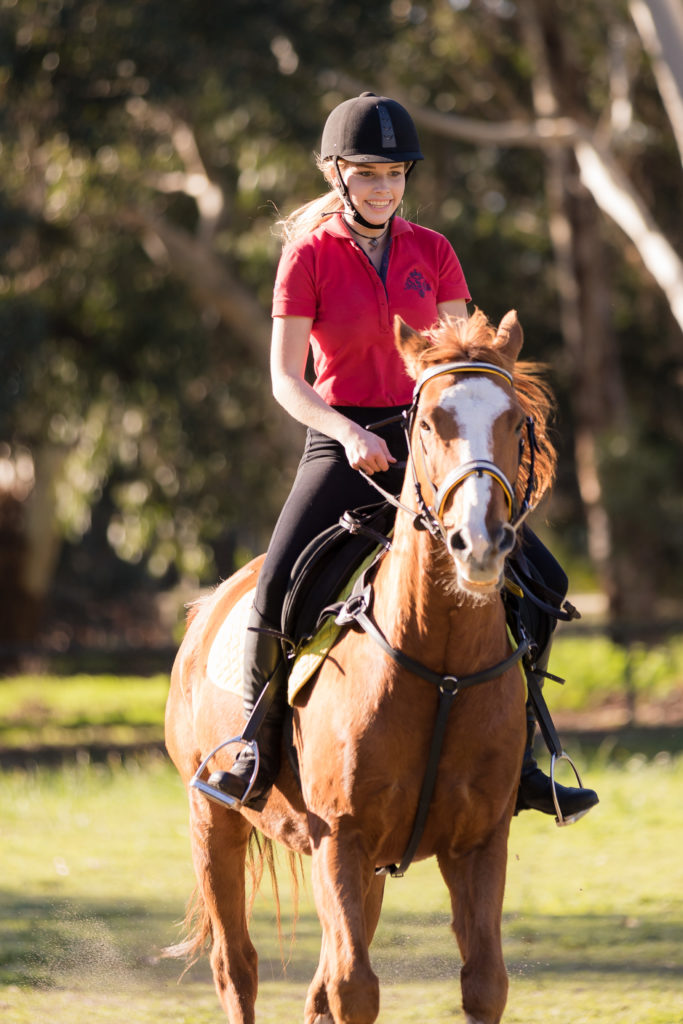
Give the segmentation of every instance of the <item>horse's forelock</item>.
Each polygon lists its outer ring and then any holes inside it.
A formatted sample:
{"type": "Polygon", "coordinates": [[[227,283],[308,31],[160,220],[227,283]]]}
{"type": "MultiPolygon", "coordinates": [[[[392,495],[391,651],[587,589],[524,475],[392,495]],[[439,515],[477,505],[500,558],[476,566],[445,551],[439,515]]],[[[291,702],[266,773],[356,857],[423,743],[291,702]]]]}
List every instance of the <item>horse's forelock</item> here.
{"type": "Polygon", "coordinates": [[[433,345],[423,353],[421,358],[422,370],[442,362],[451,361],[487,361],[503,366],[501,355],[493,347],[496,331],[483,312],[477,308],[469,319],[448,317],[441,319],[427,334],[433,345]]]}

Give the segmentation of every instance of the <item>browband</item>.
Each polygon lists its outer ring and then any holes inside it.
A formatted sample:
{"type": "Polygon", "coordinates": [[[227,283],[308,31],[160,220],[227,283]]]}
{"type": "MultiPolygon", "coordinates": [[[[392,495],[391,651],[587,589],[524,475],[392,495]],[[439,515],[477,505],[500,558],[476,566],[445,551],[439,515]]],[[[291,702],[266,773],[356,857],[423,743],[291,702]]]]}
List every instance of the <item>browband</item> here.
{"type": "Polygon", "coordinates": [[[417,399],[423,386],[433,378],[443,375],[460,372],[478,372],[499,375],[509,384],[513,387],[513,375],[506,370],[496,365],[484,362],[465,362],[459,361],[437,365],[424,371],[416,383],[413,393],[413,402],[417,399]]]}

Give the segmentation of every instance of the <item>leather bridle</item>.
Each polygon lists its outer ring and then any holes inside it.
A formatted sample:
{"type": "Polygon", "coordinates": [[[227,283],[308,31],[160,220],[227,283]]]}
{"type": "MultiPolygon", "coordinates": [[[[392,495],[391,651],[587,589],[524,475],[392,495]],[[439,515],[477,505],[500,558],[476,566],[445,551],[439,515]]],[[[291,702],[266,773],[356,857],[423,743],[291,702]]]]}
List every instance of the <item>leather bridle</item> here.
{"type": "MultiPolygon", "coordinates": [[[[433,536],[446,540],[446,533],[442,518],[444,507],[449,496],[471,476],[489,476],[503,489],[508,511],[508,523],[516,531],[532,509],[531,500],[535,482],[534,473],[535,453],[538,449],[532,416],[527,416],[525,420],[529,449],[529,472],[524,495],[521,502],[517,500],[514,485],[496,464],[486,459],[470,460],[453,468],[439,485],[432,482],[427,470],[424,450],[421,446],[421,460],[434,497],[432,505],[428,505],[423,495],[412,444],[413,427],[417,416],[422,389],[436,377],[461,373],[481,373],[500,377],[513,388],[514,384],[513,375],[503,368],[488,362],[453,361],[432,367],[424,371],[416,382],[410,407],[399,416],[368,425],[366,429],[375,429],[400,419],[406,436],[408,455],[416,495],[417,511],[404,505],[378,485],[371,476],[361,472],[364,477],[393,504],[412,515],[416,529],[427,529],[433,536]]],[[[524,442],[521,437],[519,458],[521,463],[524,442]]]]}

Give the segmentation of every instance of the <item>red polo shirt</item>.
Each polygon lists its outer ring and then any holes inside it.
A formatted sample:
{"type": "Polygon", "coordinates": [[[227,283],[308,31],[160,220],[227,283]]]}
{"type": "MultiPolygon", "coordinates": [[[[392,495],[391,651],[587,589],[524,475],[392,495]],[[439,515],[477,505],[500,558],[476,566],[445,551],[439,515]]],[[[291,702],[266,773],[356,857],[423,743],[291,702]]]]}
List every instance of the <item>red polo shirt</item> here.
{"type": "Polygon", "coordinates": [[[397,314],[418,331],[431,327],[438,318],[437,303],[470,298],[462,269],[453,249],[445,236],[397,217],[392,220],[391,238],[384,282],[338,214],[323,222],[315,231],[284,248],[276,276],[272,310],[273,317],[296,316],[312,318],[311,345],[314,361],[315,391],[331,405],[386,406],[406,404],[411,401],[414,382],[408,377],[394,343],[393,317],[397,314]]]}

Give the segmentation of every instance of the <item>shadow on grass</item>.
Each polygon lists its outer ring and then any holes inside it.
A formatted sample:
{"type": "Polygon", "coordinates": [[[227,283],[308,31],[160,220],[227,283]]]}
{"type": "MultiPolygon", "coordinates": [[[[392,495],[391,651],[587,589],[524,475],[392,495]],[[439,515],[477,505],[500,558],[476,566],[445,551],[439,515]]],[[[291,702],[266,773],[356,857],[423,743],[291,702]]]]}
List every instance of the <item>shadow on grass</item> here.
{"type": "MultiPolygon", "coordinates": [[[[39,988],[66,987],[76,989],[96,989],[102,985],[150,983],[150,975],[166,981],[176,981],[182,970],[180,962],[161,958],[161,950],[179,939],[177,916],[167,906],[126,902],[123,898],[120,903],[78,901],[77,905],[71,902],[43,901],[38,898],[25,898],[0,889],[0,984],[39,988]]],[[[211,980],[207,963],[201,980],[211,980]]]]}
{"type": "MultiPolygon", "coordinates": [[[[111,990],[174,984],[182,974],[182,962],[159,959],[160,950],[180,937],[172,912],[162,904],[83,902],[76,907],[67,903],[49,903],[0,891],[0,984],[34,988],[68,988],[83,991],[111,990]]],[[[504,952],[510,975],[609,977],[683,979],[683,921],[665,921],[643,916],[636,920],[614,915],[556,916],[536,915],[524,917],[506,915],[503,922],[504,952]]],[[[373,965],[384,984],[453,980],[457,975],[460,964],[457,947],[444,914],[387,913],[382,920],[372,950],[373,965]]],[[[319,949],[319,926],[312,910],[301,917],[292,946],[285,921],[283,950],[279,948],[275,925],[268,913],[256,913],[251,928],[252,938],[259,952],[262,979],[308,984],[316,968],[319,949]]],[[[206,956],[185,977],[186,984],[212,982],[206,956]]]]}

